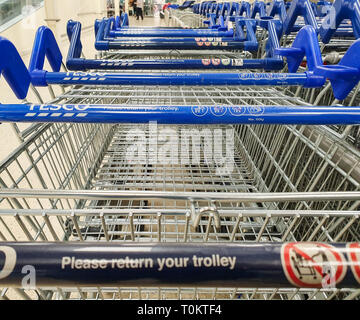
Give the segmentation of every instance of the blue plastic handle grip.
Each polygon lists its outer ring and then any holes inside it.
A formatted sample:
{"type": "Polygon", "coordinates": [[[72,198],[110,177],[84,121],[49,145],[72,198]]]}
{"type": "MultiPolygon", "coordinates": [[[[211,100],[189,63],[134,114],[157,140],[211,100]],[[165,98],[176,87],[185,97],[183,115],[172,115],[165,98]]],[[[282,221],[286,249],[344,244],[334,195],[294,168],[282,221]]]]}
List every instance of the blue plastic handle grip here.
{"type": "MultiPolygon", "coordinates": [[[[257,243],[187,243],[107,243],[99,242],[45,242],[40,244],[33,242],[2,242],[2,248],[13,253],[16,258],[11,272],[0,280],[1,287],[21,287],[24,275],[23,266],[32,265],[36,271],[36,282],[39,287],[60,287],[66,285],[70,287],[182,287],[277,288],[309,287],[322,289],[329,273],[321,273],[312,268],[311,261],[306,264],[306,270],[312,270],[316,276],[311,285],[288,275],[296,270],[288,260],[298,251],[302,252],[298,260],[310,261],[310,257],[300,250],[305,247],[309,252],[334,256],[334,252],[340,257],[338,262],[331,262],[331,266],[341,274],[335,284],[338,291],[344,288],[359,288],[359,284],[355,276],[355,272],[351,272],[355,259],[351,259],[352,253],[357,254],[356,249],[345,243],[294,242],[290,243],[261,242],[257,243]]],[[[324,270],[329,267],[329,260],[320,258],[316,265],[316,269],[324,270]]],[[[5,265],[6,255],[2,254],[0,258],[0,265],[5,265]]],[[[149,192],[142,197],[150,197],[149,192]]],[[[152,193],[153,198],[156,199],[156,193],[152,193]]],[[[118,199],[114,191],[114,199],[118,199]]]]}
{"type": "Polygon", "coordinates": [[[238,50],[257,51],[258,45],[253,43],[249,43],[241,41],[235,41],[225,38],[221,42],[215,41],[204,41],[187,40],[175,41],[150,41],[146,40],[140,41],[104,41],[96,43],[96,50],[111,50],[128,49],[132,49],[155,50],[160,49],[193,50],[216,50],[223,49],[234,50],[238,50]]]}
{"type": "Polygon", "coordinates": [[[233,105],[185,106],[171,105],[153,106],[103,105],[82,105],[75,104],[57,105],[3,104],[0,108],[0,122],[58,122],[91,123],[147,123],[151,121],[156,121],[160,124],[268,124],[327,125],[331,124],[342,125],[360,125],[360,107],[323,107],[293,106],[253,106],[233,105]]]}
{"type": "Polygon", "coordinates": [[[279,58],[255,59],[222,59],[218,58],[204,59],[173,59],[135,60],[131,59],[111,60],[93,60],[78,58],[72,58],[68,55],[67,64],[67,69],[74,71],[99,70],[187,70],[210,69],[234,69],[232,70],[242,69],[247,70],[252,69],[281,70],[284,66],[283,60],[279,58]]]}
{"type": "Polygon", "coordinates": [[[114,38],[123,37],[142,37],[140,38],[153,37],[155,38],[160,37],[170,37],[174,38],[179,37],[193,37],[191,38],[200,37],[233,37],[233,30],[225,31],[221,31],[209,29],[202,29],[198,30],[194,29],[164,30],[150,30],[152,29],[144,30],[129,29],[122,31],[110,31],[109,36],[114,38]]]}
{"type": "Polygon", "coordinates": [[[257,86],[280,86],[299,85],[307,87],[322,87],[325,81],[324,77],[309,77],[307,73],[221,73],[127,73],[94,73],[72,72],[61,72],[57,73],[51,72],[47,72],[45,76],[45,80],[47,84],[62,84],[70,85],[74,84],[93,85],[163,85],[187,85],[191,86],[196,85],[204,86],[217,85],[223,85],[246,86],[252,85],[257,86]]]}

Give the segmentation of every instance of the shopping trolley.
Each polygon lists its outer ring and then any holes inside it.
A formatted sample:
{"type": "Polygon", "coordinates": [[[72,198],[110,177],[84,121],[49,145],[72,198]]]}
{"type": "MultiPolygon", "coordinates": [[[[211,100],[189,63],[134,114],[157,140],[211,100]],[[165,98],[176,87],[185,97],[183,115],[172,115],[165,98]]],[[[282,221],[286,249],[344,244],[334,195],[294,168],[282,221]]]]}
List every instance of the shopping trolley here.
{"type": "MultiPolygon", "coordinates": [[[[348,1],[336,0],[330,8],[330,12],[324,17],[324,23],[319,27],[320,49],[324,57],[324,61],[329,64],[337,63],[343,56],[348,47],[352,44],[359,35],[359,18],[357,1],[348,1]],[[351,29],[352,39],[348,37],[344,37],[344,33],[337,33],[339,26],[345,21],[349,21],[348,29],[351,29]],[[331,25],[328,23],[329,19],[333,19],[333,24],[331,25]]],[[[327,89],[320,92],[316,89],[305,92],[299,88],[294,91],[296,95],[301,97],[308,102],[316,105],[325,103],[327,105],[340,103],[332,94],[330,86],[327,89]]],[[[356,94],[352,94],[346,102],[344,103],[351,106],[356,100],[356,94]]],[[[355,92],[359,92],[357,88],[355,92]]]]}
{"type": "MultiPolygon", "coordinates": [[[[96,69],[109,70],[146,70],[150,69],[155,70],[180,69],[186,70],[207,69],[253,69],[280,70],[284,68],[284,63],[280,56],[275,54],[274,50],[280,47],[277,34],[267,24],[267,29],[269,29],[269,38],[268,53],[264,59],[244,59],[241,57],[230,57],[222,52],[217,54],[211,51],[211,58],[205,58],[201,50],[202,60],[198,57],[183,57],[181,53],[170,59],[166,57],[162,59],[158,56],[156,60],[146,51],[146,58],[132,55],[128,53],[125,55],[129,58],[115,59],[100,59],[96,60],[92,59],[85,59],[81,57],[82,50],[81,37],[81,23],[70,20],[67,25],[68,34],[70,45],[66,63],[68,69],[80,71],[96,69]]],[[[49,32],[43,28],[38,30],[37,37],[42,37],[44,33],[49,32]]],[[[268,24],[272,24],[271,20],[268,24]]]]}
{"type": "Polygon", "coordinates": [[[200,27],[201,25],[200,20],[198,14],[193,14],[195,13],[197,9],[193,7],[193,10],[186,9],[184,10],[180,10],[172,5],[165,10],[169,10],[170,20],[171,24],[176,26],[185,27],[200,27]]]}
{"type": "Polygon", "coordinates": [[[145,49],[180,49],[200,50],[204,47],[210,50],[229,49],[242,49],[250,51],[256,51],[258,46],[254,32],[256,25],[255,21],[247,19],[235,19],[236,28],[235,32],[231,32],[232,36],[222,37],[196,37],[178,37],[174,38],[160,37],[150,38],[152,37],[138,38],[132,38],[128,37],[122,38],[113,38],[109,36],[112,28],[113,21],[104,19],[100,24],[96,36],[95,46],[97,50],[125,49],[124,48],[130,49],[147,47],[145,49]],[[246,34],[244,31],[246,28],[246,34]]]}
{"type": "MultiPolygon", "coordinates": [[[[233,30],[228,28],[223,18],[220,20],[220,25],[216,25],[216,28],[198,29],[199,28],[194,29],[164,28],[155,28],[157,29],[149,28],[129,28],[117,30],[114,23],[115,18],[109,19],[113,25],[108,34],[109,37],[143,37],[183,37],[203,37],[233,37],[233,30]]],[[[95,30],[99,28],[99,25],[95,25],[95,30]]],[[[102,22],[97,20],[96,24],[100,24],[102,22]]]]}
{"type": "MultiPolygon", "coordinates": [[[[284,46],[288,42],[292,42],[294,36],[296,36],[296,31],[300,29],[304,23],[313,26],[320,36],[322,43],[322,52],[333,50],[340,50],[341,47],[344,51],[353,42],[354,38],[358,38],[359,34],[359,15],[357,11],[358,4],[356,0],[336,0],[331,7],[326,5],[328,13],[324,16],[317,19],[309,1],[305,0],[294,0],[291,4],[291,6],[287,12],[287,15],[283,23],[284,28],[283,29],[285,36],[282,43],[284,46]],[[303,19],[303,23],[295,24],[298,19],[303,19]]],[[[283,5],[281,1],[279,5],[283,5]]]]}
{"type": "MultiPolygon", "coordinates": [[[[7,300],[17,295],[23,298],[58,299],[170,298],[189,299],[358,299],[360,294],[347,252],[355,253],[359,235],[359,157],[354,151],[320,126],[301,126],[303,119],[296,125],[173,126],[139,125],[139,115],[132,120],[137,123],[121,125],[70,123],[73,116],[86,119],[84,107],[93,104],[108,106],[109,111],[119,106],[132,109],[164,105],[195,106],[196,124],[200,124],[204,110],[219,116],[224,112],[223,106],[235,107],[232,112],[251,112],[251,119],[260,119],[265,106],[288,106],[294,110],[319,113],[318,122],[324,110],[339,113],[338,123],[350,117],[349,123],[356,123],[358,108],[325,108],[317,110],[298,98],[283,94],[274,87],[206,86],[179,86],[163,87],[126,84],[121,86],[81,84],[73,82],[74,86],[63,87],[66,91],[48,103],[36,105],[25,103],[12,106],[5,120],[6,105],[0,105],[4,121],[17,121],[20,113],[28,107],[28,121],[46,122],[34,130],[11,155],[0,164],[1,198],[0,221],[3,256],[16,252],[18,258],[11,273],[0,280],[2,285],[18,287],[21,265],[37,265],[33,258],[46,258],[37,279],[38,287],[17,289],[11,287],[0,290],[0,297],[7,300]],[[287,259],[299,250],[312,251],[308,244],[300,241],[314,241],[345,261],[334,265],[341,270],[336,288],[320,287],[318,282],[308,287],[290,281],[287,259]],[[231,158],[214,166],[204,160],[208,155],[201,148],[202,142],[195,140],[188,147],[195,150],[190,160],[200,157],[200,164],[182,157],[175,163],[176,153],[168,152],[163,144],[166,133],[172,145],[178,135],[187,130],[192,130],[191,138],[203,137],[209,147],[209,138],[217,137],[216,146],[229,140],[222,131],[231,128],[234,135],[234,169],[222,171],[223,165],[232,163],[231,158]],[[150,145],[144,149],[139,145],[139,157],[130,162],[127,156],[133,152],[133,143],[136,136],[150,145]],[[160,147],[155,151],[154,135],[159,130],[160,147]],[[154,262],[163,259],[156,267],[166,271],[153,273],[154,262]],[[85,267],[90,258],[95,273],[85,267]],[[110,271],[112,264],[123,271],[110,271]],[[340,242],[348,242],[349,252],[340,242]],[[186,262],[191,266],[178,271],[186,262]],[[139,268],[129,269],[130,262],[139,268]],[[169,158],[161,160],[165,151],[169,158]]],[[[23,98],[32,78],[11,44],[4,40],[8,61],[19,59],[15,69],[6,65],[4,73],[18,96],[23,98]]],[[[40,60],[38,75],[43,74],[40,60]]]]}

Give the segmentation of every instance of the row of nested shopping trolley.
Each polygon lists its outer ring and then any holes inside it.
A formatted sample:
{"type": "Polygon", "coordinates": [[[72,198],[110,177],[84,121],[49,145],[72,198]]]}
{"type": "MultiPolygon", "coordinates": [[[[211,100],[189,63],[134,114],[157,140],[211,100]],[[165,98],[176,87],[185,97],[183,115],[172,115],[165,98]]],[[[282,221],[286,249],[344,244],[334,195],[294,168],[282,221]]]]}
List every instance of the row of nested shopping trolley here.
{"type": "Polygon", "coordinates": [[[65,62],[52,31],[44,26],[37,30],[29,68],[25,65],[11,41],[0,37],[1,72],[20,101],[16,104],[0,104],[0,121],[11,123],[21,144],[0,163],[0,299],[232,299],[321,300],[360,299],[360,97],[358,93],[360,74],[360,0],[338,0],[313,4],[306,0],[293,0],[290,4],[275,0],[270,3],[224,2],[207,1],[196,4],[190,2],[166,8],[169,18],[184,22],[188,27],[130,27],[126,16],[95,21],[95,46],[98,51],[95,59],[86,59],[82,52],[81,23],[70,20],[66,26],[70,44],[65,62]],[[40,87],[47,87],[52,99],[44,102],[40,87]],[[197,28],[188,28],[190,20],[197,28]]]}

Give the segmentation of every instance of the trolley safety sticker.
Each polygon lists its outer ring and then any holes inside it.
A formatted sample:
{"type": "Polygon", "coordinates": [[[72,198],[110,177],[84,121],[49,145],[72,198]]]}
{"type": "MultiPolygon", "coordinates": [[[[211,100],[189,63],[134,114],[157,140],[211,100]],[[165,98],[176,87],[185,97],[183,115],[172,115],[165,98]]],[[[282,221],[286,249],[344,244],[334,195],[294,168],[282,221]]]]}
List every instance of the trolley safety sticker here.
{"type": "Polygon", "coordinates": [[[284,272],[289,282],[298,287],[313,287],[324,288],[335,287],[335,285],[341,282],[345,276],[347,269],[347,263],[342,253],[335,247],[324,243],[306,242],[300,242],[296,243],[287,243],[282,246],[281,253],[281,259],[284,272]]]}
{"type": "Polygon", "coordinates": [[[211,60],[213,65],[216,66],[220,65],[221,61],[221,59],[213,59],[211,60]]]}
{"type": "Polygon", "coordinates": [[[224,46],[228,46],[228,42],[221,42],[222,40],[222,38],[195,38],[195,40],[198,46],[203,46],[205,43],[205,46],[217,46],[219,45],[224,46]]]}
{"type": "Polygon", "coordinates": [[[226,106],[213,106],[215,107],[211,107],[211,113],[215,116],[222,116],[226,114],[227,110],[226,106]]]}
{"type": "Polygon", "coordinates": [[[221,62],[224,66],[226,66],[230,65],[231,61],[231,59],[222,59],[221,62]]]}
{"type": "Polygon", "coordinates": [[[209,66],[211,62],[211,59],[202,59],[202,64],[206,66],[209,66]]]}
{"type": "Polygon", "coordinates": [[[207,114],[208,112],[208,107],[202,106],[195,106],[193,107],[192,108],[192,113],[196,116],[201,117],[207,114]]]}
{"type": "Polygon", "coordinates": [[[231,106],[229,109],[231,114],[234,116],[238,116],[242,115],[245,111],[245,107],[237,106],[231,106]]]}
{"type": "Polygon", "coordinates": [[[258,106],[254,105],[256,106],[251,106],[247,107],[249,114],[252,115],[256,116],[263,115],[265,111],[265,108],[262,106],[258,106]]]}
{"type": "Polygon", "coordinates": [[[232,62],[233,66],[243,66],[244,62],[243,64],[243,59],[233,59],[232,62]]]}
{"type": "Polygon", "coordinates": [[[348,257],[350,262],[352,273],[353,271],[354,276],[358,283],[360,283],[360,243],[350,243],[352,244],[348,244],[348,257]]]}

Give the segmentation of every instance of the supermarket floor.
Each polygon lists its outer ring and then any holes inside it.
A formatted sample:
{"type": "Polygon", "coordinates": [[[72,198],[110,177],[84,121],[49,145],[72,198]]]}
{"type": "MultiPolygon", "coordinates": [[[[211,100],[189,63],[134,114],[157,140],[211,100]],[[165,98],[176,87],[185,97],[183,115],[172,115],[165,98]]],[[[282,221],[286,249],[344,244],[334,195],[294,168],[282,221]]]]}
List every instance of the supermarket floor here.
{"type": "MultiPolygon", "coordinates": [[[[13,151],[19,143],[18,139],[13,129],[11,124],[0,124],[0,162],[13,151]]],[[[94,45],[94,36],[92,27],[82,31],[83,54],[88,58],[93,58],[96,52],[94,45]]],[[[145,17],[144,20],[138,20],[134,17],[130,16],[129,19],[130,26],[165,26],[164,20],[157,17],[145,17]]],[[[17,99],[3,78],[0,79],[0,103],[18,103],[17,99]]],[[[68,39],[62,36],[61,40],[57,39],[61,50],[65,58],[69,46],[68,39]]],[[[45,102],[50,99],[49,91],[45,88],[38,88],[45,102]]],[[[30,54],[21,56],[27,66],[30,60],[30,54]]],[[[36,98],[29,92],[28,101],[33,102],[31,101],[37,102],[36,98]]],[[[23,129],[26,128],[27,124],[19,126],[23,129]]],[[[33,36],[35,36],[36,30],[33,30],[33,36]]]]}

